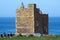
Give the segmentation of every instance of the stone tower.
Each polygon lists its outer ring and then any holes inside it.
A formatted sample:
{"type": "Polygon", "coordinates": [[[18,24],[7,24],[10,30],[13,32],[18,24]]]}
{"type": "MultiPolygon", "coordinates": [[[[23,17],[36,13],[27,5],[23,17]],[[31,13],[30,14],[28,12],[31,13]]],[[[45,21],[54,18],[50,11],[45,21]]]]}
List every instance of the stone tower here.
{"type": "Polygon", "coordinates": [[[29,33],[27,34],[39,33],[44,34],[48,34],[48,15],[46,14],[42,14],[41,10],[38,9],[40,8],[36,8],[36,4],[30,4],[29,3],[28,8],[24,8],[24,4],[22,3],[20,8],[18,9],[16,9],[16,33],[18,34],[29,33]]]}

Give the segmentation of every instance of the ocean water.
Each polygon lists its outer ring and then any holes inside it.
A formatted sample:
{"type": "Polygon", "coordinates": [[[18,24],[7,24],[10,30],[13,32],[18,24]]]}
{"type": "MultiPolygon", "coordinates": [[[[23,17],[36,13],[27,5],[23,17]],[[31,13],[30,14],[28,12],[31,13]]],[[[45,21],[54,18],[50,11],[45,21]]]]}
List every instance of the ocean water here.
{"type": "Polygon", "coordinates": [[[4,33],[8,34],[6,33],[15,33],[16,28],[15,25],[15,18],[13,17],[0,17],[0,34],[4,33]]]}
{"type": "MultiPolygon", "coordinates": [[[[15,21],[15,17],[0,17],[0,34],[7,33],[7,34],[10,33],[15,33],[16,31],[15,21]]],[[[51,34],[60,34],[60,17],[49,17],[48,20],[49,20],[48,23],[48,33],[51,34]]]]}
{"type": "Polygon", "coordinates": [[[60,34],[60,17],[50,17],[49,20],[48,29],[49,29],[48,33],[49,31],[49,34],[60,34]]]}

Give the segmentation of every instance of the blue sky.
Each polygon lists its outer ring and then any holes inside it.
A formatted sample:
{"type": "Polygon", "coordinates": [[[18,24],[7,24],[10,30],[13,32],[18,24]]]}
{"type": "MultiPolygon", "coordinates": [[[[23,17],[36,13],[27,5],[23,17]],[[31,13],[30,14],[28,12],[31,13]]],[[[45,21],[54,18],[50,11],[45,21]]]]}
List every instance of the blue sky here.
{"type": "Polygon", "coordinates": [[[23,2],[25,7],[27,7],[29,3],[36,3],[38,8],[40,8],[40,11],[41,9],[43,13],[48,13],[49,17],[60,17],[60,7],[59,9],[60,5],[60,0],[0,0],[0,17],[16,17],[16,8],[19,8],[21,6],[21,2],[23,2]]]}

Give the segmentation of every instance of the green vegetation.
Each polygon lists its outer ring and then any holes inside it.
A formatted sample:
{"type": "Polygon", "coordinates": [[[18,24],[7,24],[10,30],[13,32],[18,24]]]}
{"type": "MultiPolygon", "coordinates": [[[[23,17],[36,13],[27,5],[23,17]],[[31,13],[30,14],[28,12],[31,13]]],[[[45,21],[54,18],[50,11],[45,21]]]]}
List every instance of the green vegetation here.
{"type": "Polygon", "coordinates": [[[29,37],[23,36],[19,36],[7,37],[0,37],[0,40],[60,40],[60,35],[56,35],[54,36],[51,35],[47,36],[42,36],[38,37],[30,36],[29,37]]]}

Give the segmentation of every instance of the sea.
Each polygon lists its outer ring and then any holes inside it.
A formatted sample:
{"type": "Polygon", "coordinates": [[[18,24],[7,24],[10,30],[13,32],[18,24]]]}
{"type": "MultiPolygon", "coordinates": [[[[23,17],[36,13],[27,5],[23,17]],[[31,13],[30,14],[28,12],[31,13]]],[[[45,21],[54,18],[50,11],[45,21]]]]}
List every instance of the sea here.
{"type": "Polygon", "coordinates": [[[48,20],[49,20],[48,23],[48,33],[51,34],[60,34],[60,17],[49,17],[48,20]]]}
{"type": "MultiPolygon", "coordinates": [[[[0,34],[6,33],[7,34],[11,34],[12,32],[12,34],[16,33],[16,21],[15,23],[16,19],[15,17],[0,17],[0,34]]],[[[60,34],[60,17],[49,17],[48,20],[48,34],[60,34]]]]}
{"type": "Polygon", "coordinates": [[[0,34],[6,33],[7,34],[12,34],[10,33],[14,34],[16,31],[15,32],[16,28],[15,23],[16,25],[15,21],[15,17],[0,17],[0,34]]]}

